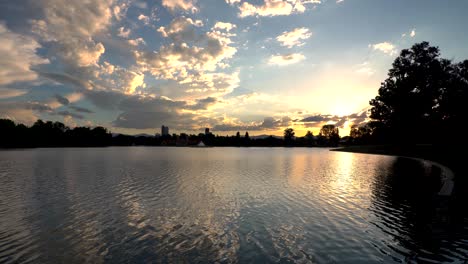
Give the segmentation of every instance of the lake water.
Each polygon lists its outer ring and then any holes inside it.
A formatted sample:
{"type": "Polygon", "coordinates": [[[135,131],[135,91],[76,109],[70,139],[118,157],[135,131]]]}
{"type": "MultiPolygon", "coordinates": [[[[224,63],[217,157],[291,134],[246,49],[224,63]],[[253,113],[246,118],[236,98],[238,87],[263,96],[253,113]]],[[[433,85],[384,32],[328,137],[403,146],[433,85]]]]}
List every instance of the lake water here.
{"type": "Polygon", "coordinates": [[[331,152],[326,149],[306,148],[209,148],[118,147],[114,148],[0,150],[0,263],[187,263],[271,263],[361,263],[418,261],[423,262],[440,262],[463,261],[468,258],[468,219],[452,214],[437,197],[440,169],[426,162],[386,156],[331,152]]]}

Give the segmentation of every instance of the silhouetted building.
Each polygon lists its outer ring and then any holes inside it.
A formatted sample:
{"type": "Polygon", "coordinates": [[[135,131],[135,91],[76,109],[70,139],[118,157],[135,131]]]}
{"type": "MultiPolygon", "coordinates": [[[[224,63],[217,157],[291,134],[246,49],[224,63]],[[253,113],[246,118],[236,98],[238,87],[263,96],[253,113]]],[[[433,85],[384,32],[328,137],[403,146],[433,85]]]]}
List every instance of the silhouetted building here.
{"type": "Polygon", "coordinates": [[[205,128],[205,135],[209,135],[210,133],[209,128],[205,128]]]}
{"type": "Polygon", "coordinates": [[[161,128],[161,135],[164,136],[168,136],[169,134],[169,127],[163,125],[161,128]]]}

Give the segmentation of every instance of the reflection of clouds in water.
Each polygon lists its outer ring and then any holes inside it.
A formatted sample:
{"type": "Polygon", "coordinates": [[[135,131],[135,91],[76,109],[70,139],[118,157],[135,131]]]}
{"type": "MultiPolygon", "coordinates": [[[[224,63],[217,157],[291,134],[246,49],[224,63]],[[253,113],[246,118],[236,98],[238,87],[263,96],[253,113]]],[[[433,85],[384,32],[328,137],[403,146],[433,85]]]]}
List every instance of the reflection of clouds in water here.
{"type": "MultiPolygon", "coordinates": [[[[231,262],[352,262],[402,260],[416,248],[432,251],[426,255],[430,260],[434,257],[432,249],[419,245],[421,228],[414,228],[419,199],[426,204],[430,199],[407,196],[415,189],[422,191],[421,181],[429,167],[398,162],[392,157],[331,152],[327,149],[251,148],[214,148],[210,149],[170,148],[108,148],[102,149],[36,150],[37,156],[19,156],[14,159],[27,161],[14,167],[0,166],[0,174],[4,168],[14,175],[17,166],[22,168],[19,174],[30,175],[23,178],[15,177],[0,186],[0,197],[11,196],[9,205],[0,200],[1,227],[5,226],[29,239],[31,247],[16,253],[44,261],[47,254],[61,254],[76,262],[231,262]],[[30,165],[46,163],[47,159],[58,161],[45,167],[30,165]],[[6,210],[14,211],[7,217],[2,212],[6,210]],[[404,177],[393,177],[402,172],[404,177]],[[16,209],[29,207],[30,211],[16,209]],[[56,155],[63,156],[63,160],[57,159],[56,155]],[[14,228],[12,219],[18,223],[14,228]]],[[[454,258],[454,252],[466,245],[466,241],[458,240],[446,246],[448,256],[454,258]]],[[[17,243],[0,236],[0,243],[17,243]]],[[[437,174],[437,170],[432,166],[430,174],[437,174]]]]}
{"type": "MultiPolygon", "coordinates": [[[[222,179],[230,180],[230,178],[210,178],[220,176],[215,174],[211,176],[202,168],[198,170],[196,165],[189,172],[183,167],[171,166],[169,169],[174,177],[170,183],[160,186],[165,188],[157,191],[166,193],[170,199],[158,200],[144,199],[152,196],[148,193],[155,191],[150,188],[145,188],[133,181],[133,175],[135,171],[122,172],[126,175],[120,185],[119,196],[124,209],[127,213],[128,227],[148,230],[141,239],[150,239],[157,241],[154,248],[159,255],[166,256],[168,262],[191,261],[195,258],[202,260],[210,259],[215,262],[224,259],[235,260],[238,247],[235,220],[239,216],[238,204],[226,186],[231,186],[222,179]]],[[[213,173],[213,168],[209,168],[209,172],[213,173]]]]}

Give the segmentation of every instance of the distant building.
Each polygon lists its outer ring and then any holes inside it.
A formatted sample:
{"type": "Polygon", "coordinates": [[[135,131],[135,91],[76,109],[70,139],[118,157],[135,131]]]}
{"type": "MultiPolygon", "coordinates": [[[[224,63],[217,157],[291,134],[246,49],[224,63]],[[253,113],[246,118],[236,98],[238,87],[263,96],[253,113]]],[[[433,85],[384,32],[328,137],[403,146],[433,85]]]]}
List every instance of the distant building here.
{"type": "Polygon", "coordinates": [[[169,134],[169,127],[163,125],[161,128],[161,135],[164,136],[168,136],[169,134]]]}
{"type": "Polygon", "coordinates": [[[210,132],[209,128],[205,128],[205,135],[209,135],[210,133],[210,132]]]}

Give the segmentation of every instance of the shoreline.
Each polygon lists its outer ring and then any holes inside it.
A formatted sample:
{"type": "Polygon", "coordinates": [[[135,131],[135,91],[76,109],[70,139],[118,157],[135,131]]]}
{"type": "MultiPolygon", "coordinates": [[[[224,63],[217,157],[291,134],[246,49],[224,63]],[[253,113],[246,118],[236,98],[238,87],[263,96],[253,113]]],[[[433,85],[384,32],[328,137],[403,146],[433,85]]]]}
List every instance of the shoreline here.
{"type": "Polygon", "coordinates": [[[334,151],[355,153],[379,155],[397,156],[398,157],[420,161],[426,164],[428,163],[432,166],[438,167],[441,171],[441,181],[442,185],[438,193],[439,196],[451,197],[455,188],[455,165],[450,166],[447,157],[442,158],[438,152],[438,149],[426,145],[405,147],[385,145],[368,145],[366,146],[350,146],[331,149],[330,151],[334,151]]]}

